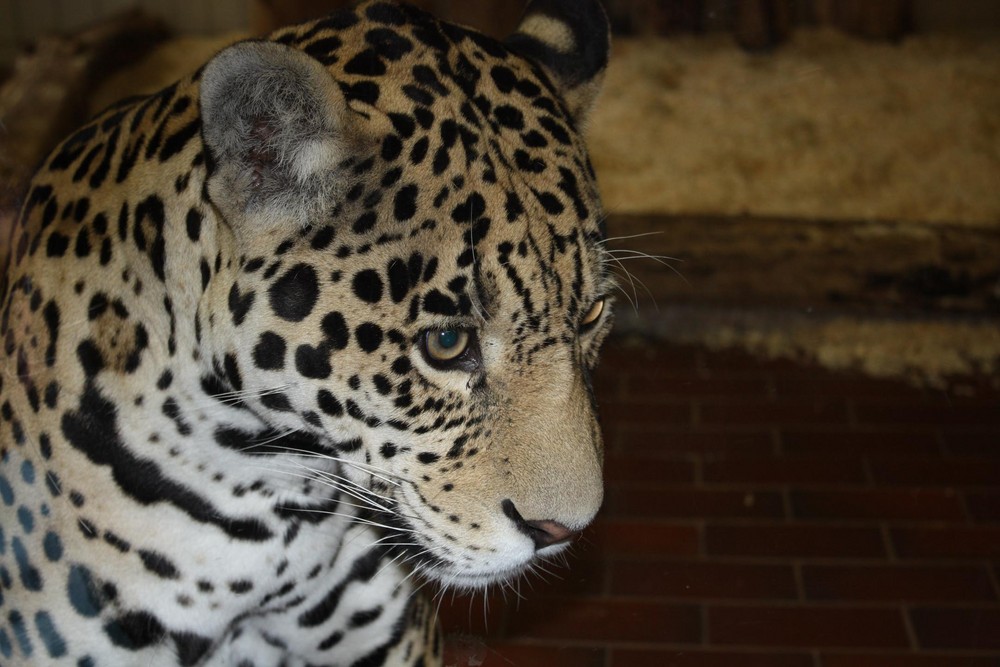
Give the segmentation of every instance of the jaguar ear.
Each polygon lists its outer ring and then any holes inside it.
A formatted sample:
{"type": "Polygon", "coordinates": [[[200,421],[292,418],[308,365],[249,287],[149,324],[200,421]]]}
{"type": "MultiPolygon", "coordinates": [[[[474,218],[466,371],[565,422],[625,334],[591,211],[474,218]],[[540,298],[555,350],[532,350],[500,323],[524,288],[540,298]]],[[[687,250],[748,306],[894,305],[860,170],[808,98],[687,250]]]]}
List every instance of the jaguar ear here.
{"type": "Polygon", "coordinates": [[[337,197],[336,166],[347,157],[349,111],[340,89],[322,65],[307,55],[283,45],[266,42],[243,42],[223,50],[207,64],[201,75],[200,94],[203,136],[209,155],[208,195],[233,226],[251,225],[258,230],[289,224],[305,225],[332,207],[337,197]]]}
{"type": "Polygon", "coordinates": [[[531,0],[518,28],[506,41],[508,47],[542,66],[550,75],[559,88],[570,112],[579,126],[583,126],[600,90],[610,53],[610,25],[606,14],[598,0],[531,0]]]}

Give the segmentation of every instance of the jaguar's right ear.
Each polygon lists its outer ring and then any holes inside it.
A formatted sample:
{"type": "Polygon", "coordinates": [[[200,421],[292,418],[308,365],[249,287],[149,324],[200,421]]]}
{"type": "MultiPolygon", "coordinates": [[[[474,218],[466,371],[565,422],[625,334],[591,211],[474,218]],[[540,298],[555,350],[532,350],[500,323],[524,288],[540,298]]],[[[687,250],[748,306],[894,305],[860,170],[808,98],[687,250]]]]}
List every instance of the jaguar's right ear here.
{"type": "Polygon", "coordinates": [[[348,157],[350,112],[338,85],[320,63],[301,52],[277,43],[250,41],[230,46],[212,59],[201,74],[200,95],[203,138],[209,153],[210,173],[207,186],[210,199],[234,227],[262,230],[280,225],[305,225],[329,210],[336,202],[338,191],[337,165],[348,157]]]}

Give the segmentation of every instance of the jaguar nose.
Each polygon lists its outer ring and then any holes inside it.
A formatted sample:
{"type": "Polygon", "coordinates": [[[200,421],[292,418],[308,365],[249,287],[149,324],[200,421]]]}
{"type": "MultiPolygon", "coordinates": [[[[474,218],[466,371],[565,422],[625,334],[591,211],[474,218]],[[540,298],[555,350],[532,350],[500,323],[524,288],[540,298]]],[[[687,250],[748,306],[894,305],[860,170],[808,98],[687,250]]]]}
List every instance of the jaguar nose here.
{"type": "Polygon", "coordinates": [[[566,526],[554,520],[525,520],[521,515],[514,504],[510,499],[504,499],[501,504],[504,514],[514,522],[517,527],[533,541],[536,551],[557,544],[571,540],[577,533],[566,526]]]}

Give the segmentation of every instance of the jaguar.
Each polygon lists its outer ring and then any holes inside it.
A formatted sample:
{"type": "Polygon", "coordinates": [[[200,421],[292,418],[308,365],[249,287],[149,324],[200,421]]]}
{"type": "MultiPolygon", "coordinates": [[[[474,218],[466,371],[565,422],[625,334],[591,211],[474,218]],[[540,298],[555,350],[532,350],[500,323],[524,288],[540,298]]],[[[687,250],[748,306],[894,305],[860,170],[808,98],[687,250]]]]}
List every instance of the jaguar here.
{"type": "Polygon", "coordinates": [[[602,444],[591,378],[612,319],[611,280],[603,211],[582,134],[610,56],[608,20],[597,0],[533,0],[511,36],[498,41],[404,4],[375,0],[226,48],[191,75],[153,95],[122,101],[98,115],[56,147],[29,184],[9,243],[2,287],[0,407],[0,662],[9,665],[440,665],[444,648],[426,585],[473,591],[508,582],[560,553],[592,521],[602,502],[602,444]]]}

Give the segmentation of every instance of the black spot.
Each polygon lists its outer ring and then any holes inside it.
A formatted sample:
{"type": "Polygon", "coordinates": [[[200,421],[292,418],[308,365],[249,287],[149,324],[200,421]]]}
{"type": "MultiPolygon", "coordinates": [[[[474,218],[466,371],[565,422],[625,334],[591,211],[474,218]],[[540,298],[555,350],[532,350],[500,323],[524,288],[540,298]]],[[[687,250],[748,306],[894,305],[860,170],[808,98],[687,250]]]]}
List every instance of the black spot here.
{"type": "Polygon", "coordinates": [[[75,255],[79,258],[85,258],[90,254],[91,248],[89,233],[86,228],[81,228],[76,239],[75,250],[75,255]]]}
{"type": "Polygon", "coordinates": [[[424,298],[423,303],[423,309],[429,313],[450,316],[458,315],[458,309],[454,301],[436,289],[432,289],[424,298]]]}
{"type": "Polygon", "coordinates": [[[377,28],[369,31],[365,34],[365,39],[369,46],[381,56],[389,60],[395,61],[400,59],[408,53],[413,50],[413,43],[409,40],[392,30],[381,28],[377,28]]]}
{"type": "Polygon", "coordinates": [[[378,272],[370,269],[366,269],[357,273],[353,280],[353,290],[355,295],[363,301],[374,304],[380,301],[383,293],[383,282],[378,272]]]}
{"type": "Polygon", "coordinates": [[[428,91],[416,85],[409,84],[403,86],[402,90],[408,98],[417,104],[426,107],[432,106],[434,102],[434,95],[428,91]]]}
{"type": "Polygon", "coordinates": [[[245,580],[240,580],[229,582],[229,588],[233,593],[240,594],[245,594],[253,589],[253,585],[251,581],[243,579],[245,580]]]}
{"type": "Polygon", "coordinates": [[[361,234],[371,230],[377,221],[377,214],[373,211],[368,211],[359,216],[358,219],[353,223],[352,229],[354,233],[361,234]]]}
{"type": "Polygon", "coordinates": [[[292,411],[292,406],[286,394],[279,392],[262,394],[261,399],[261,403],[266,407],[276,411],[287,412],[292,411]]]}
{"type": "Polygon", "coordinates": [[[402,168],[397,167],[386,172],[382,179],[381,184],[382,188],[386,189],[390,189],[401,179],[403,172],[402,168]]]}
{"type": "Polygon", "coordinates": [[[517,149],[514,154],[515,161],[517,168],[521,171],[529,173],[541,173],[546,169],[546,165],[545,161],[537,157],[533,157],[524,150],[517,149]]]}
{"type": "Polygon", "coordinates": [[[486,203],[483,197],[477,192],[473,192],[465,201],[457,205],[452,212],[452,218],[455,222],[462,223],[469,223],[478,219],[485,213],[486,207],[486,203]]]}
{"type": "Polygon", "coordinates": [[[161,162],[165,162],[174,155],[180,152],[188,142],[199,133],[201,126],[200,118],[196,117],[167,138],[160,153],[159,158],[161,162]]]}
{"type": "Polygon", "coordinates": [[[160,643],[165,635],[165,631],[161,623],[155,616],[143,611],[132,611],[124,614],[106,624],[103,629],[113,644],[119,647],[135,651],[160,643]]]}
{"type": "Polygon", "coordinates": [[[317,404],[322,412],[333,417],[340,417],[345,413],[342,405],[332,393],[324,389],[317,392],[317,404]]]}
{"type": "Polygon", "coordinates": [[[524,117],[520,110],[510,105],[499,105],[493,111],[494,115],[499,123],[503,126],[515,130],[521,130],[524,126],[524,117]]]}
{"type": "Polygon", "coordinates": [[[440,456],[438,454],[430,452],[421,452],[417,457],[420,462],[424,464],[431,464],[436,462],[440,460],[440,456]]]}
{"type": "Polygon", "coordinates": [[[359,347],[367,353],[371,353],[378,349],[382,342],[383,338],[383,331],[379,326],[373,323],[364,323],[355,329],[355,336],[359,347]]]}
{"type": "Polygon", "coordinates": [[[410,288],[410,275],[411,273],[405,263],[399,259],[395,259],[389,262],[388,272],[390,295],[394,303],[400,303],[406,296],[410,288]]]}
{"type": "Polygon", "coordinates": [[[398,449],[396,445],[392,443],[387,442],[382,444],[380,448],[380,452],[383,457],[387,459],[394,457],[397,453],[398,449]]]}
{"type": "Polygon", "coordinates": [[[424,107],[417,107],[414,111],[414,116],[421,127],[426,130],[430,129],[434,122],[435,118],[434,114],[428,109],[424,107]]]}
{"type": "Polygon", "coordinates": [[[79,344],[77,348],[77,356],[86,376],[91,379],[104,368],[104,360],[100,351],[91,339],[86,339],[79,344]]]}
{"type": "Polygon", "coordinates": [[[406,24],[406,18],[400,8],[394,5],[386,3],[378,3],[369,6],[366,12],[368,18],[377,23],[396,26],[400,26],[406,24]]]}
{"type": "Polygon", "coordinates": [[[175,644],[177,656],[180,665],[184,667],[190,667],[201,663],[204,656],[208,653],[212,646],[213,642],[210,638],[203,637],[189,632],[175,632],[170,634],[175,644]]]}
{"type": "Polygon", "coordinates": [[[399,138],[395,135],[389,135],[383,140],[381,154],[383,159],[387,162],[392,162],[398,158],[402,151],[403,145],[399,138]]]}
{"type": "Polygon", "coordinates": [[[180,574],[175,565],[165,556],[157,552],[140,549],[137,552],[147,570],[164,579],[178,579],[180,574]]]}
{"type": "Polygon", "coordinates": [[[382,374],[375,374],[372,379],[378,393],[384,396],[392,392],[392,385],[388,379],[382,374]]]}
{"type": "Polygon", "coordinates": [[[563,126],[550,116],[542,116],[539,120],[540,123],[558,143],[565,145],[571,145],[571,140],[570,135],[563,126]]]}
{"type": "Polygon", "coordinates": [[[233,389],[238,391],[242,389],[242,379],[238,364],[235,355],[227,353],[224,357],[223,364],[226,377],[233,389]]]}
{"type": "Polygon", "coordinates": [[[351,615],[349,622],[349,627],[354,628],[359,628],[369,625],[380,617],[382,613],[382,607],[376,607],[371,609],[358,611],[351,615]]]}
{"type": "Polygon", "coordinates": [[[173,397],[168,397],[164,402],[162,406],[162,413],[174,422],[177,430],[180,435],[185,437],[191,434],[191,428],[184,420],[179,406],[173,397]]]}
{"type": "Polygon", "coordinates": [[[404,138],[408,138],[412,136],[415,130],[415,121],[409,116],[404,114],[394,113],[390,113],[389,117],[397,133],[398,133],[404,138]]]}
{"type": "Polygon", "coordinates": [[[271,307],[275,314],[288,321],[299,322],[305,319],[312,311],[318,299],[319,287],[319,281],[315,270],[307,264],[299,263],[288,270],[269,288],[269,298],[271,307]]]}
{"type": "Polygon", "coordinates": [[[414,184],[408,184],[397,191],[394,200],[394,214],[397,221],[402,222],[412,219],[416,213],[416,200],[418,193],[418,187],[414,184]]]}
{"type": "Polygon", "coordinates": [[[349,340],[349,334],[346,322],[342,314],[335,311],[325,315],[321,323],[321,328],[326,338],[326,342],[335,350],[342,350],[347,347],[349,340]]]}
{"type": "Polygon", "coordinates": [[[522,140],[527,147],[534,148],[543,148],[548,146],[548,140],[540,133],[536,130],[530,130],[522,135],[522,140]]]}
{"type": "Polygon", "coordinates": [[[130,543],[114,533],[110,531],[105,531],[103,538],[105,542],[120,552],[124,554],[128,553],[131,549],[131,545],[130,543]]]}
{"type": "Polygon", "coordinates": [[[439,176],[445,172],[450,165],[450,157],[447,149],[443,146],[438,148],[435,154],[432,166],[434,175],[439,176]]]}
{"type": "Polygon", "coordinates": [[[341,89],[348,101],[356,101],[373,106],[378,100],[380,93],[378,85],[371,81],[361,81],[353,84],[340,83],[341,89]]]}
{"type": "Polygon", "coordinates": [[[253,356],[254,362],[258,368],[269,370],[281,370],[284,366],[284,358],[286,350],[286,343],[283,337],[273,332],[268,331],[261,335],[253,351],[253,356]]]}
{"type": "Polygon", "coordinates": [[[350,59],[344,66],[344,73],[360,76],[382,76],[386,71],[385,64],[376,52],[370,49],[366,49],[350,59]]]}
{"type": "Polygon", "coordinates": [[[517,81],[517,77],[512,70],[504,66],[496,65],[491,70],[491,77],[501,93],[508,94],[513,91],[517,81]]]}
{"type": "Polygon", "coordinates": [[[535,191],[534,193],[537,199],[548,214],[553,215],[559,215],[566,209],[557,196],[550,192],[543,192],[535,191]]]}
{"type": "Polygon", "coordinates": [[[171,385],[173,380],[173,376],[172,372],[168,369],[163,371],[163,372],[157,382],[157,388],[161,390],[166,390],[171,385]]]}
{"type": "Polygon", "coordinates": [[[507,222],[513,222],[522,216],[525,211],[522,203],[520,199],[514,191],[509,191],[507,194],[505,206],[507,222]]]}
{"type": "Polygon", "coordinates": [[[311,246],[314,250],[321,251],[326,249],[333,242],[335,235],[335,228],[331,225],[326,225],[319,230],[312,239],[311,246]]]}
{"type": "Polygon", "coordinates": [[[188,238],[197,243],[201,236],[201,227],[202,215],[195,209],[188,210],[187,221],[188,238]]]}
{"type": "Polygon", "coordinates": [[[342,45],[342,40],[335,36],[329,36],[312,42],[303,50],[312,57],[319,59],[329,56],[342,45]]]}
{"type": "Polygon", "coordinates": [[[256,293],[252,290],[245,293],[240,292],[238,284],[234,283],[230,290],[228,300],[228,306],[231,313],[233,322],[235,326],[239,326],[244,322],[247,315],[254,304],[256,293]]]}
{"type": "Polygon", "coordinates": [[[419,165],[425,158],[428,152],[429,142],[428,137],[423,137],[415,143],[410,153],[410,162],[414,165],[419,165]]]}
{"type": "Polygon", "coordinates": [[[61,233],[54,232],[49,236],[46,248],[48,257],[62,257],[65,253],[69,244],[69,238],[61,233]]]}
{"type": "Polygon", "coordinates": [[[332,371],[327,351],[322,345],[318,348],[306,344],[302,344],[297,348],[295,358],[296,368],[302,376],[313,379],[325,379],[329,377],[332,371]]]}

